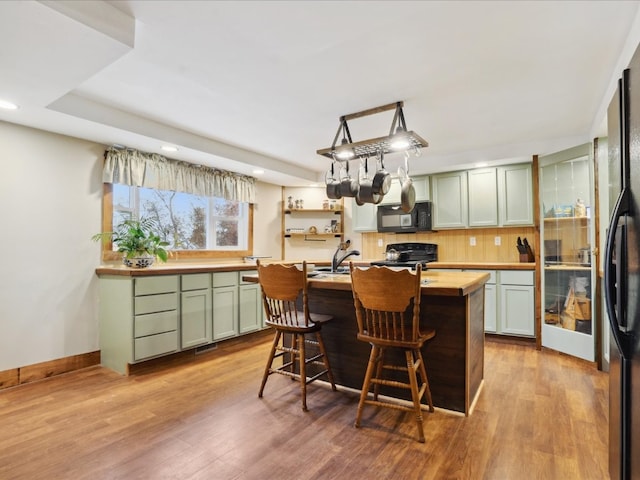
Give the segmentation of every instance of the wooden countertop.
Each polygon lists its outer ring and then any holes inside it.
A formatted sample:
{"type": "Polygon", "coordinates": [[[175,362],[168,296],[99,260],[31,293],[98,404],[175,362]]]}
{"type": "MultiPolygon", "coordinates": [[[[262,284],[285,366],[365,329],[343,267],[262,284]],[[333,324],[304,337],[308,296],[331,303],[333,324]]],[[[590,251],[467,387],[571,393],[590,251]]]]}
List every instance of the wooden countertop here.
{"type": "Polygon", "coordinates": [[[156,263],[150,267],[146,268],[132,268],[121,265],[102,265],[96,268],[96,274],[101,275],[109,275],[138,277],[160,275],[200,273],[215,272],[244,271],[256,270],[256,265],[242,262],[220,263],[156,263]]]}
{"type": "MultiPolygon", "coordinates": [[[[481,287],[488,281],[490,277],[489,273],[475,272],[431,272],[427,271],[422,273],[422,279],[423,285],[421,290],[423,295],[446,296],[463,296],[468,295],[481,287]]],[[[321,273],[309,278],[308,285],[310,289],[351,291],[351,279],[349,274],[341,274],[321,273]]],[[[254,282],[258,281],[257,275],[246,275],[242,277],[244,281],[254,282]]]]}
{"type": "Polygon", "coordinates": [[[503,270],[535,270],[536,265],[534,262],[528,263],[506,262],[444,262],[439,261],[435,262],[428,263],[428,268],[472,269],[503,270]]]}

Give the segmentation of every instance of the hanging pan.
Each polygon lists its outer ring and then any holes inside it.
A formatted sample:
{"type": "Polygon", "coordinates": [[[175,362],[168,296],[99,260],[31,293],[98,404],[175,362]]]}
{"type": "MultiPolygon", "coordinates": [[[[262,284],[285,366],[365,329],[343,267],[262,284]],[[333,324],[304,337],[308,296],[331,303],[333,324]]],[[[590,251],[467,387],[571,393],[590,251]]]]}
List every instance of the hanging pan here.
{"type": "Polygon", "coordinates": [[[386,195],[389,191],[391,186],[391,175],[385,170],[383,156],[384,155],[382,149],[380,149],[378,155],[378,169],[374,175],[372,182],[373,189],[374,193],[382,195],[386,195]]]}
{"type": "Polygon", "coordinates": [[[330,170],[328,170],[325,176],[326,190],[326,194],[329,199],[340,199],[342,196],[340,192],[340,182],[335,176],[334,162],[333,164],[332,162],[330,170]]]}
{"type": "Polygon", "coordinates": [[[400,166],[398,170],[401,184],[401,209],[406,213],[410,213],[413,209],[415,205],[415,188],[408,172],[408,155],[405,151],[405,162],[404,169],[400,166]]]}

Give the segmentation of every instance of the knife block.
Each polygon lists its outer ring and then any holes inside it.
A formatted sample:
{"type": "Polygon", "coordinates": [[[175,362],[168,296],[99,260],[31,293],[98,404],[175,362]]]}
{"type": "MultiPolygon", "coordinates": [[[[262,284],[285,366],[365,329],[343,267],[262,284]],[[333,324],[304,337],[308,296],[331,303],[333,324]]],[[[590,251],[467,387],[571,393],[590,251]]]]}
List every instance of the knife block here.
{"type": "Polygon", "coordinates": [[[532,251],[528,249],[527,253],[523,253],[519,254],[519,262],[522,263],[530,263],[535,262],[535,258],[532,251]]]}

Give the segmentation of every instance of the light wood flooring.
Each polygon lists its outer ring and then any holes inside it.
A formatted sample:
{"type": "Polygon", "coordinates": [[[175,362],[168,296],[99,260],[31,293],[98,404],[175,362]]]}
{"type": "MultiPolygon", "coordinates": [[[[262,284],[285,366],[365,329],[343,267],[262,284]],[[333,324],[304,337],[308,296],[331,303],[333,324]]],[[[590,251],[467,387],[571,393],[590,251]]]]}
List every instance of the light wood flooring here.
{"type": "Polygon", "coordinates": [[[453,479],[538,480],[607,479],[608,376],[591,365],[555,352],[490,340],[486,342],[485,384],[473,414],[468,418],[439,410],[425,414],[426,444],[415,441],[415,422],[400,412],[365,408],[361,429],[353,428],[358,398],[354,392],[333,392],[320,383],[308,386],[308,413],[301,411],[298,384],[283,376],[270,376],[263,400],[256,396],[272,336],[260,334],[189,359],[142,370],[127,378],[99,366],[0,391],[0,480],[115,479],[229,479],[453,479]]]}

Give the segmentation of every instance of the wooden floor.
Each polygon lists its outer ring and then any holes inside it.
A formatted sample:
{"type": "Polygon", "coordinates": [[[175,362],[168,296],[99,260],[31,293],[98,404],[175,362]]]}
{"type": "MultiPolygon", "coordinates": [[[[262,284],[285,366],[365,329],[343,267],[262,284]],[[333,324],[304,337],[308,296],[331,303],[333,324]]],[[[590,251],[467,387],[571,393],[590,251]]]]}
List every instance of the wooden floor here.
{"type": "Polygon", "coordinates": [[[351,479],[563,479],[607,479],[608,376],[583,362],[557,353],[490,340],[486,344],[485,384],[473,414],[468,418],[439,410],[425,414],[426,444],[415,442],[415,424],[401,412],[368,408],[364,412],[362,429],[353,428],[358,396],[346,391],[333,392],[321,384],[311,384],[308,396],[309,413],[301,412],[298,385],[285,377],[271,376],[263,400],[256,397],[271,337],[262,334],[240,343],[229,344],[180,364],[171,364],[124,377],[98,366],[0,392],[0,480],[115,479],[351,479]]]}

